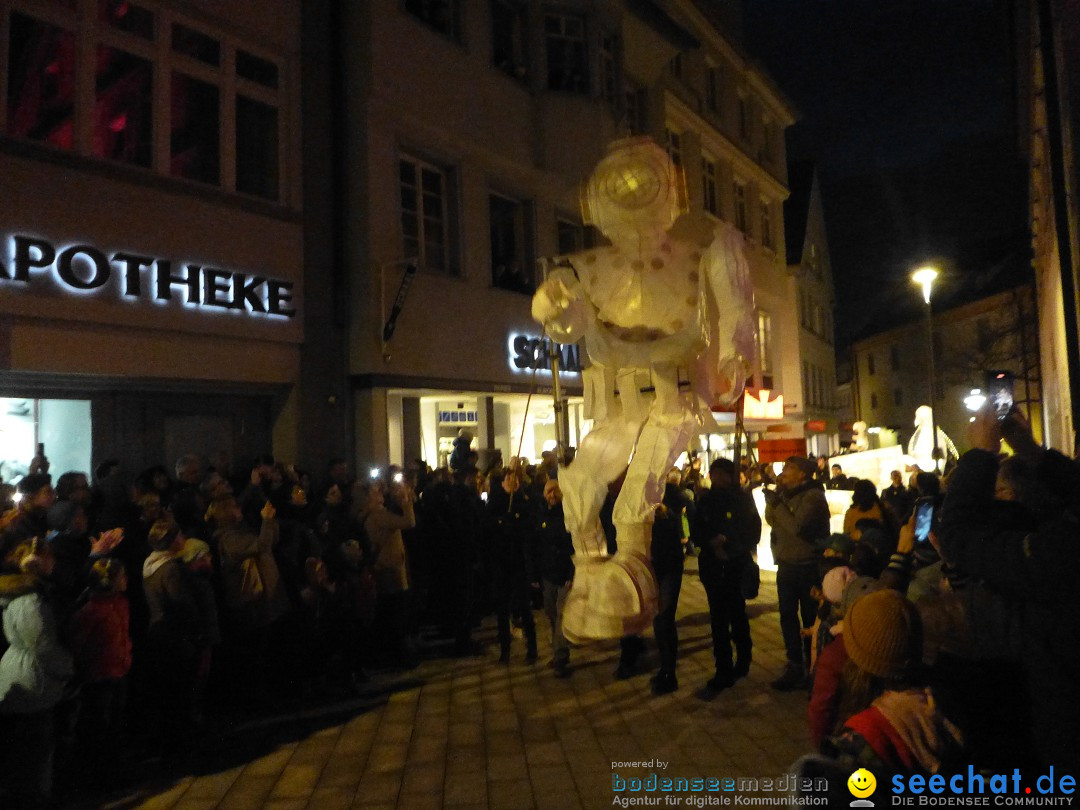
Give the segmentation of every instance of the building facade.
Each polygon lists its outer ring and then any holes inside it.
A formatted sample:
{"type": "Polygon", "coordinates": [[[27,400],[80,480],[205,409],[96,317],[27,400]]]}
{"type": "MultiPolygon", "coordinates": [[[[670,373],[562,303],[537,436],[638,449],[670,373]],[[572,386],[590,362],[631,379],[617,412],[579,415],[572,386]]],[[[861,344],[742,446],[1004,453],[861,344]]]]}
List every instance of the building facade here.
{"type": "MultiPolygon", "coordinates": [[[[529,304],[546,258],[597,245],[600,236],[583,225],[578,190],[611,141],[632,134],[651,134],[684,170],[692,202],[710,216],[735,222],[746,235],[763,323],[775,316],[787,294],[781,205],[787,193],[783,133],[794,117],[779,93],[693,2],[618,2],[611,0],[416,3],[381,0],[349,6],[337,25],[350,44],[341,51],[348,96],[341,109],[349,137],[344,149],[345,219],[340,234],[347,273],[348,333],[344,358],[357,461],[378,464],[420,458],[433,465],[443,464],[458,430],[471,431],[481,452],[537,458],[556,438],[551,376],[529,304]]],[[[578,352],[563,348],[561,383],[567,397],[568,442],[574,446],[588,428],[582,409],[578,352]]],[[[780,366],[787,354],[772,335],[786,330],[764,331],[766,362],[780,366]]]]}
{"type": "Polygon", "coordinates": [[[1076,449],[1077,411],[1080,404],[1080,304],[1078,297],[1080,254],[1080,204],[1077,199],[1077,139],[1080,135],[1080,86],[1080,4],[1072,0],[1018,0],[1016,7],[1019,68],[1020,130],[1029,167],[1030,223],[1039,315],[1046,442],[1072,456],[1076,449]]]}
{"type": "MultiPolygon", "coordinates": [[[[1042,436],[1042,392],[1035,292],[1031,285],[1026,285],[932,315],[935,358],[934,413],[937,426],[945,431],[961,453],[966,449],[966,427],[973,415],[966,401],[976,390],[985,395],[988,373],[1004,372],[1012,382],[1012,397],[1017,407],[1029,418],[1036,436],[1042,436]]],[[[856,419],[866,422],[871,448],[899,442],[905,448],[913,433],[916,408],[930,403],[929,339],[926,321],[920,321],[859,340],[852,347],[852,388],[856,419]]]]}
{"type": "Polygon", "coordinates": [[[787,236],[787,261],[798,309],[801,399],[795,412],[803,417],[802,425],[809,453],[826,457],[836,454],[840,449],[833,314],[835,310],[835,297],[820,187],[813,164],[800,164],[789,169],[791,192],[784,213],[787,236]]]}
{"type": "Polygon", "coordinates": [[[167,0],[2,0],[0,9],[0,190],[6,202],[0,209],[0,457],[3,478],[16,477],[41,443],[54,471],[89,470],[106,458],[116,458],[131,472],[190,453],[238,459],[269,451],[292,461],[298,452],[296,403],[304,322],[304,297],[299,95],[299,2],[180,3],[167,0]]]}

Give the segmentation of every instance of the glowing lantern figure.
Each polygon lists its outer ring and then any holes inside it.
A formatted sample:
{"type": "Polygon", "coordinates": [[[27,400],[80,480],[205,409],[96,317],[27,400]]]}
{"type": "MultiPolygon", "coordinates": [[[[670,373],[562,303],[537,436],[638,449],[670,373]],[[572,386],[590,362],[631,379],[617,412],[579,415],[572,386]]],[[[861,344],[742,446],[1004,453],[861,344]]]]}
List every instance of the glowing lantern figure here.
{"type": "Polygon", "coordinates": [[[687,216],[682,176],[663,149],[646,137],[613,142],[583,190],[582,206],[586,222],[599,228],[613,244],[564,257],[570,266],[552,270],[533,298],[532,314],[559,343],[584,341],[591,364],[583,373],[587,417],[595,421],[571,465],[559,472],[566,522],[574,542],[576,573],[564,612],[563,631],[570,641],[616,637],[640,632],[651,623],[657,608],[657,589],[649,554],[655,509],[662,497],[667,472],[695,435],[715,429],[710,406],[733,403],[741,393],[754,347],[753,297],[741,234],[728,224],[687,216]],[[619,550],[609,559],[599,515],[609,485],[625,471],[625,479],[613,511],[619,550]]]}
{"type": "MultiPolygon", "coordinates": [[[[914,464],[924,471],[932,471],[938,468],[933,456],[934,442],[933,412],[929,405],[922,405],[917,408],[914,422],[915,430],[908,444],[908,453],[914,464]]],[[[959,454],[953,442],[940,427],[936,427],[937,439],[937,446],[943,460],[956,459],[959,454]]]]}

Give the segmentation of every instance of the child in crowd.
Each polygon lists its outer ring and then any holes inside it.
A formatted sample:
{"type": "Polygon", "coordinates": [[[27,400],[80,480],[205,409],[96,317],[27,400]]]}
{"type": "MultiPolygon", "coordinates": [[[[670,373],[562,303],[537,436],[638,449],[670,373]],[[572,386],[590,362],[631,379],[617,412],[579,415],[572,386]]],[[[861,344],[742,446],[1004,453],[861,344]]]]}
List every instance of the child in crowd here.
{"type": "Polygon", "coordinates": [[[89,773],[99,773],[113,761],[119,748],[126,697],[127,678],[132,662],[132,647],[129,629],[129,605],[125,592],[128,584],[126,571],[121,561],[109,557],[94,561],[89,572],[88,599],[74,615],[70,630],[70,644],[78,677],[82,684],[77,728],[78,760],[89,773]]]}

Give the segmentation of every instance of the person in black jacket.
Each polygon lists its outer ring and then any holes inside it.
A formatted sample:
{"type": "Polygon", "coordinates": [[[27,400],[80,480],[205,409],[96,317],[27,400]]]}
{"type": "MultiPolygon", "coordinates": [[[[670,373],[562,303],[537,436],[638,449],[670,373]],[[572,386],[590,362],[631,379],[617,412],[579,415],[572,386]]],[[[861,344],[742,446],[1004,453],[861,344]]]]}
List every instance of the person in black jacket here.
{"type": "Polygon", "coordinates": [[[654,695],[670,693],[678,688],[675,671],[678,645],[676,614],[684,570],[683,533],[682,517],[685,502],[677,481],[669,479],[662,502],[657,508],[652,530],[650,553],[657,581],[658,595],[658,611],[653,624],[660,665],[659,671],[651,680],[651,688],[654,695]]]}
{"type": "Polygon", "coordinates": [[[1074,772],[1080,760],[1080,588],[1080,542],[1080,463],[1036,444],[1024,416],[1014,412],[999,422],[991,405],[980,412],[968,429],[972,449],[963,455],[951,477],[942,512],[940,543],[944,561],[1010,599],[1020,612],[1024,682],[1016,686],[1030,703],[1032,734],[1040,764],[1074,772]],[[1019,458],[1033,468],[1036,478],[1048,494],[1056,497],[1061,507],[1020,530],[1001,520],[995,501],[995,485],[1000,485],[998,451],[1003,437],[1019,458]]]}
{"type": "Polygon", "coordinates": [[[749,673],[752,654],[752,642],[742,589],[743,576],[761,535],[761,521],[751,496],[739,487],[735,465],[729,460],[721,458],[714,461],[709,470],[711,486],[699,499],[691,533],[699,549],[699,574],[706,592],[709,606],[716,673],[706,686],[713,691],[719,692],[733,685],[735,680],[749,673]],[[731,657],[733,643],[736,658],[731,657]]]}
{"type": "Polygon", "coordinates": [[[537,522],[536,545],[539,571],[542,582],[544,608],[552,627],[552,664],[558,677],[569,676],[570,647],[562,632],[562,615],[565,602],[574,575],[573,546],[571,536],[565,527],[562,502],[562,492],[556,479],[548,479],[543,490],[544,505],[540,509],[537,522]]]}
{"type": "Polygon", "coordinates": [[[527,644],[526,663],[534,663],[537,658],[536,633],[531,607],[531,588],[539,586],[539,580],[534,571],[533,546],[534,506],[521,484],[521,474],[516,470],[508,470],[500,481],[493,479],[487,507],[489,548],[492,577],[492,595],[496,608],[498,634],[501,652],[500,663],[508,663],[511,642],[510,619],[512,613],[521,614],[527,644]]]}

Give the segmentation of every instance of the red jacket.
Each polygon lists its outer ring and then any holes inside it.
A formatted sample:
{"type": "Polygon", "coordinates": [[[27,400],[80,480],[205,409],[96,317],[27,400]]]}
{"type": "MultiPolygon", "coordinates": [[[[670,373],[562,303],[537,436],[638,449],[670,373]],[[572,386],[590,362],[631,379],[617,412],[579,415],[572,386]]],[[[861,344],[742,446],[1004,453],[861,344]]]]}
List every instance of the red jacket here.
{"type": "Polygon", "coordinates": [[[839,718],[838,713],[842,676],[848,657],[842,633],[823,648],[817,658],[812,691],[808,709],[809,732],[814,749],[818,751],[824,738],[834,733],[839,718]]]}
{"type": "Polygon", "coordinates": [[[131,667],[131,643],[129,631],[129,605],[126,597],[121,593],[94,595],[73,617],[71,631],[71,647],[75,658],[77,671],[85,683],[124,678],[131,667]]]}

